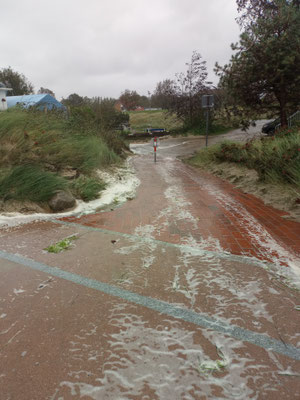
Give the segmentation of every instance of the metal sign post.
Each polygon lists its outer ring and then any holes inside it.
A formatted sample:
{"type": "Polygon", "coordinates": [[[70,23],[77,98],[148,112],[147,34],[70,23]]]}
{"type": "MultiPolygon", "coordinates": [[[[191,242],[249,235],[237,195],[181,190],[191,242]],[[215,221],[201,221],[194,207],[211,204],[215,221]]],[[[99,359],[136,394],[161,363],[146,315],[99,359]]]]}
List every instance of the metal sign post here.
{"type": "Polygon", "coordinates": [[[203,95],[202,98],[202,107],[205,108],[206,108],[206,148],[208,145],[208,141],[209,115],[209,109],[214,107],[214,96],[212,95],[203,95]]]}
{"type": "Polygon", "coordinates": [[[209,122],[209,108],[207,108],[206,111],[206,148],[208,145],[208,138],[209,122]]]}

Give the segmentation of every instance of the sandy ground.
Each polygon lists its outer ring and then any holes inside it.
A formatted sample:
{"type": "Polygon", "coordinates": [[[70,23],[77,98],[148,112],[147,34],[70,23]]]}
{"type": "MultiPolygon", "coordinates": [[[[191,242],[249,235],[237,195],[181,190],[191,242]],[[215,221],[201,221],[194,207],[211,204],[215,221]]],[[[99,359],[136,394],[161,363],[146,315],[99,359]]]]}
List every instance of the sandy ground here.
{"type": "Polygon", "coordinates": [[[265,205],[270,205],[275,208],[280,210],[287,211],[290,215],[284,217],[295,221],[300,222],[300,202],[298,203],[300,197],[300,193],[296,188],[291,185],[277,185],[259,181],[258,175],[256,171],[247,169],[246,167],[238,166],[232,163],[220,163],[218,164],[211,164],[206,166],[205,170],[206,170],[223,179],[228,181],[245,193],[250,193],[264,201],[265,205]]]}

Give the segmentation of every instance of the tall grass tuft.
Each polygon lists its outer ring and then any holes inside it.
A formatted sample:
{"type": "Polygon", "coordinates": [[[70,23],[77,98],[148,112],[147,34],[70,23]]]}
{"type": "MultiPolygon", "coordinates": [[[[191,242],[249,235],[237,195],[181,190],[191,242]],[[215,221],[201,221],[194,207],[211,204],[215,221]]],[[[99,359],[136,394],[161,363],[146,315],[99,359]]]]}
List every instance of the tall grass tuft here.
{"type": "Polygon", "coordinates": [[[59,176],[41,169],[37,166],[31,165],[26,165],[24,166],[18,166],[13,168],[0,178],[0,198],[6,200],[10,199],[21,200],[30,200],[36,202],[47,202],[54,195],[57,190],[63,190],[67,188],[67,183],[65,179],[59,176]]]}
{"type": "Polygon", "coordinates": [[[93,177],[88,177],[82,176],[77,179],[71,182],[70,187],[70,188],[72,192],[76,198],[79,198],[85,201],[90,201],[95,199],[99,196],[99,192],[105,189],[105,183],[100,180],[93,177]]]}
{"type": "Polygon", "coordinates": [[[57,190],[70,190],[76,196],[87,201],[96,198],[103,187],[103,183],[94,177],[94,171],[119,162],[126,147],[119,134],[115,132],[103,131],[90,111],[84,108],[68,119],[66,115],[55,112],[46,113],[33,110],[28,110],[13,108],[0,114],[0,199],[30,200],[37,202],[47,202],[57,190]],[[77,179],[71,182],[58,175],[63,173],[65,168],[76,170],[77,179]]]}

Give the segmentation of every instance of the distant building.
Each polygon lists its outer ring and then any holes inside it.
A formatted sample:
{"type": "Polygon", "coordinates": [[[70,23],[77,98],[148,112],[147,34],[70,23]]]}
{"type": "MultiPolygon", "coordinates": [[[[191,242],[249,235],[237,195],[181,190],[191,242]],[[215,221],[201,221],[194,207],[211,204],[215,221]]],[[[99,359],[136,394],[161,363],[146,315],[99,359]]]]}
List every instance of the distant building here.
{"type": "Polygon", "coordinates": [[[140,106],[136,106],[134,110],[135,111],[144,111],[144,107],[140,106]]]}
{"type": "Polygon", "coordinates": [[[7,102],[7,96],[6,98],[7,92],[12,90],[11,88],[7,88],[5,87],[7,86],[0,82],[0,111],[4,111],[7,110],[8,107],[7,102]]]}
{"type": "Polygon", "coordinates": [[[56,109],[65,110],[65,106],[58,101],[52,96],[49,94],[38,94],[34,95],[11,96],[6,97],[7,103],[7,107],[10,108],[16,106],[21,106],[25,108],[29,108],[29,107],[33,106],[41,110],[46,110],[44,109],[51,110],[56,109]]]}

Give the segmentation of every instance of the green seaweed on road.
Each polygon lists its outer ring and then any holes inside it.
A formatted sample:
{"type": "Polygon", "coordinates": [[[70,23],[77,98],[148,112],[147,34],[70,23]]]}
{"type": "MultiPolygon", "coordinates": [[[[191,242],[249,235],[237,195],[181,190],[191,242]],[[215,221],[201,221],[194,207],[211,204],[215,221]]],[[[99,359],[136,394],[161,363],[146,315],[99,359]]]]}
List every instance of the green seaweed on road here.
{"type": "Polygon", "coordinates": [[[71,247],[74,240],[78,239],[79,238],[75,235],[68,237],[56,243],[51,245],[44,249],[45,250],[50,253],[54,253],[56,254],[69,249],[71,247]]]}

